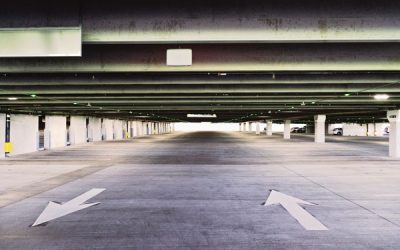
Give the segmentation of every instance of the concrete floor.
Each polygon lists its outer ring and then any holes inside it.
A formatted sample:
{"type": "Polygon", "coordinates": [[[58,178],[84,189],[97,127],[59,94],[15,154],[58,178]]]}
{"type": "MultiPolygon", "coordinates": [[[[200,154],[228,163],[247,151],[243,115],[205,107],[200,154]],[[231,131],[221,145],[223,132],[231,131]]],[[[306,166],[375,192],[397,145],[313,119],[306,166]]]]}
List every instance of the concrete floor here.
{"type": "Polygon", "coordinates": [[[278,134],[271,137],[242,133],[199,132],[149,137],[127,141],[103,142],[51,151],[38,152],[0,161],[0,249],[400,249],[400,162],[387,158],[387,139],[329,137],[327,144],[315,144],[309,136],[297,135],[290,141],[284,141],[278,134]],[[267,199],[270,188],[316,204],[316,206],[301,205],[327,227],[329,231],[307,231],[280,206],[265,207],[261,205],[267,199]],[[91,207],[55,220],[45,226],[29,227],[43,210],[49,201],[65,202],[87,191],[93,188],[107,188],[104,192],[93,198],[88,202],[102,202],[97,206],[91,207]]]}

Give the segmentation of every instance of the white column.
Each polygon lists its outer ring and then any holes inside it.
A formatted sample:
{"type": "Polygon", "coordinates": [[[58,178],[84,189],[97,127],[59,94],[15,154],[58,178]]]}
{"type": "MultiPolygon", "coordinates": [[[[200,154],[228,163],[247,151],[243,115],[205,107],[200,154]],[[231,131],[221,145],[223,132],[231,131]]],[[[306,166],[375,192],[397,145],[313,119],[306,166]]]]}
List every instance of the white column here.
{"type": "Polygon", "coordinates": [[[51,149],[59,147],[63,147],[66,146],[66,117],[64,116],[46,116],[45,119],[45,137],[47,137],[44,142],[47,142],[45,146],[46,149],[51,149]]]}
{"type": "Polygon", "coordinates": [[[153,134],[154,127],[153,122],[148,122],[149,132],[148,134],[151,135],[153,134]]]}
{"type": "Polygon", "coordinates": [[[117,140],[121,140],[123,139],[123,135],[124,127],[125,123],[121,120],[114,120],[114,129],[115,139],[117,140]]]}
{"type": "Polygon", "coordinates": [[[317,143],[324,143],[325,141],[325,125],[326,115],[316,115],[314,116],[315,126],[315,132],[314,141],[317,143]]]}
{"type": "MultiPolygon", "coordinates": [[[[12,144],[12,150],[10,153],[11,156],[14,155],[38,151],[38,133],[39,129],[38,122],[38,116],[17,114],[10,114],[10,141],[12,144]]],[[[3,130],[0,131],[3,135],[5,131],[5,126],[3,130]]],[[[2,142],[4,143],[4,137],[2,142]]],[[[4,124],[5,125],[5,119],[4,124]]]]}
{"type": "Polygon", "coordinates": [[[1,149],[0,154],[0,158],[4,158],[5,156],[4,146],[5,140],[5,132],[6,118],[6,114],[2,113],[0,115],[0,145],[1,149]]]}
{"type": "Polygon", "coordinates": [[[249,132],[252,133],[252,122],[247,123],[249,124],[249,132]]]}
{"type": "Polygon", "coordinates": [[[272,136],[272,128],[273,124],[271,120],[268,120],[267,122],[266,135],[268,136],[272,136]]]}
{"type": "Polygon", "coordinates": [[[78,144],[86,143],[86,117],[84,116],[71,116],[70,119],[70,129],[69,127],[70,135],[70,141],[71,145],[78,144]]]}
{"type": "Polygon", "coordinates": [[[149,129],[148,131],[149,123],[150,122],[145,121],[147,122],[143,122],[143,125],[144,135],[149,135],[149,129]]]}
{"type": "Polygon", "coordinates": [[[387,113],[387,117],[389,121],[390,125],[389,140],[389,156],[395,158],[400,158],[400,110],[394,110],[392,111],[388,111],[387,113]]]}
{"type": "Polygon", "coordinates": [[[292,120],[285,120],[284,123],[284,134],[283,138],[286,139],[290,139],[290,133],[291,127],[290,129],[291,121],[292,120]]]}
{"type": "Polygon", "coordinates": [[[259,135],[260,133],[260,122],[257,121],[256,124],[256,134],[259,135]]]}
{"type": "Polygon", "coordinates": [[[239,123],[239,132],[242,132],[242,125],[243,124],[239,123]]]}
{"type": "Polygon", "coordinates": [[[101,133],[101,119],[97,117],[89,117],[89,128],[92,142],[93,141],[101,141],[102,134],[101,133]]]}
{"type": "Polygon", "coordinates": [[[103,129],[105,133],[104,132],[105,136],[105,140],[113,140],[113,131],[114,133],[113,124],[113,120],[109,119],[103,119],[103,129]]]}

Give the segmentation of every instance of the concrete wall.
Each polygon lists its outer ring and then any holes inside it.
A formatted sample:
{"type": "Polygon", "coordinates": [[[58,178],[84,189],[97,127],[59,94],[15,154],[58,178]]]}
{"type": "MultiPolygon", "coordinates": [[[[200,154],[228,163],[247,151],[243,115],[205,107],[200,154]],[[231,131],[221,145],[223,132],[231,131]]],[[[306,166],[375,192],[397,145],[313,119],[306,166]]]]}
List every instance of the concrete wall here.
{"type": "MultiPolygon", "coordinates": [[[[13,149],[10,155],[16,155],[26,153],[34,152],[38,150],[38,116],[28,115],[23,115],[11,114],[10,121],[10,140],[12,144],[13,149]]],[[[3,137],[5,136],[5,128],[0,131],[3,137]]],[[[5,143],[3,138],[2,142],[5,143]]]]}
{"type": "Polygon", "coordinates": [[[348,123],[344,123],[343,126],[343,136],[367,136],[367,124],[362,124],[348,123]]]}
{"type": "Polygon", "coordinates": [[[51,138],[49,139],[45,139],[45,148],[47,149],[51,149],[59,147],[62,147],[66,146],[66,117],[64,116],[46,116],[45,119],[46,126],[45,129],[45,138],[49,136],[51,138]]]}
{"type": "Polygon", "coordinates": [[[368,136],[384,136],[386,135],[384,131],[386,127],[389,127],[389,123],[370,123],[366,126],[368,126],[368,136]]]}
{"type": "Polygon", "coordinates": [[[87,136],[86,131],[86,117],[82,116],[71,116],[70,119],[70,141],[72,145],[86,143],[87,138],[85,137],[87,136]]]}
{"type": "Polygon", "coordinates": [[[333,130],[336,128],[343,128],[343,124],[341,123],[337,123],[335,124],[329,124],[328,126],[327,133],[329,134],[333,134],[333,130]]]}
{"type": "Polygon", "coordinates": [[[101,141],[102,137],[101,124],[101,118],[93,117],[89,117],[89,135],[90,141],[101,141]]]}

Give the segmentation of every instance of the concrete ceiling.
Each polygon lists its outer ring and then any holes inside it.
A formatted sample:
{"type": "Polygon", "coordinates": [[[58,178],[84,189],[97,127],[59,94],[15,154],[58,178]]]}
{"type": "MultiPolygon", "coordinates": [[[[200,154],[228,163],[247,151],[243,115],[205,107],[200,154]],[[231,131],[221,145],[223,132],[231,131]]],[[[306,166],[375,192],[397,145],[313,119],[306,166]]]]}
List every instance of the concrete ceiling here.
{"type": "Polygon", "coordinates": [[[218,114],[212,121],[241,121],[267,119],[290,119],[310,123],[314,114],[327,114],[330,121],[355,121],[360,122],[385,120],[385,111],[400,108],[400,3],[393,1],[226,1],[214,1],[209,3],[202,1],[117,1],[100,3],[96,1],[37,1],[33,2],[17,0],[5,3],[0,10],[0,28],[65,27],[82,27],[82,57],[30,58],[0,58],[0,112],[9,112],[44,114],[85,114],[125,118],[148,116],[153,120],[195,121],[186,117],[188,113],[218,114]],[[166,65],[166,50],[170,48],[190,48],[193,52],[193,65],[186,67],[171,67],[166,65]],[[390,94],[388,101],[377,101],[373,98],[376,93],[390,94]],[[19,100],[7,100],[16,96],[19,100]]]}

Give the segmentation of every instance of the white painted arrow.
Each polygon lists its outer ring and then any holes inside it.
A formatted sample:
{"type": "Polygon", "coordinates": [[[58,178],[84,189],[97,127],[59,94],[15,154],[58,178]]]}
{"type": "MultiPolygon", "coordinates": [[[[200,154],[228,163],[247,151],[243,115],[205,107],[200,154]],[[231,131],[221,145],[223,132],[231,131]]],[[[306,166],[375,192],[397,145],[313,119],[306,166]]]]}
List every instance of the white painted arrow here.
{"type": "Polygon", "coordinates": [[[99,204],[98,202],[94,203],[82,204],[91,198],[99,194],[105,190],[101,188],[92,189],[85,193],[65,203],[61,204],[54,202],[50,201],[48,205],[33,224],[32,227],[37,226],[50,221],[64,216],[77,211],[99,204]]]}
{"type": "Polygon", "coordinates": [[[268,206],[276,204],[279,204],[287,210],[289,214],[295,218],[306,230],[329,230],[324,225],[313,216],[301,207],[299,204],[314,205],[314,204],[279,192],[274,190],[271,190],[270,194],[267,200],[264,204],[264,206],[268,206]]]}

